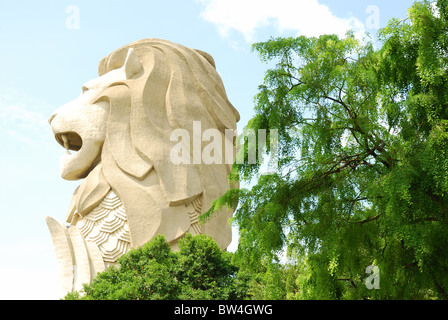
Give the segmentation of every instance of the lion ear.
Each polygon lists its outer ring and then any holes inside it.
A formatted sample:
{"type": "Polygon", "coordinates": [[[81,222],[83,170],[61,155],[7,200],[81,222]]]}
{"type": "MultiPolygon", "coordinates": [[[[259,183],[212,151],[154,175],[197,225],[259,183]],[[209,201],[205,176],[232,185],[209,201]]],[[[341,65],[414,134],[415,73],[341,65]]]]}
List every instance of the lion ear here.
{"type": "Polygon", "coordinates": [[[134,49],[133,48],[129,48],[125,62],[123,66],[126,74],[126,79],[131,79],[142,71],[143,71],[143,66],[134,49]]]}
{"type": "Polygon", "coordinates": [[[216,69],[215,61],[214,61],[213,57],[209,54],[201,50],[195,49],[193,50],[196,51],[198,53],[208,61],[213,67],[214,68],[216,69]]]}

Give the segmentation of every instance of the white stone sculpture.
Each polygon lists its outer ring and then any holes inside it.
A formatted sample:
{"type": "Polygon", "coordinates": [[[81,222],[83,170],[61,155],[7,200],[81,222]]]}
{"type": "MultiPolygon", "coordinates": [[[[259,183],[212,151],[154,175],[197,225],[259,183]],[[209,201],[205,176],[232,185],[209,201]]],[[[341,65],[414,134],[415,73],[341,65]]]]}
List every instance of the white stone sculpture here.
{"type": "MultiPolygon", "coordinates": [[[[56,253],[62,294],[81,289],[83,283],[88,283],[109,265],[117,263],[117,259],[131,248],[139,247],[159,234],[164,234],[175,250],[178,240],[188,232],[194,234],[204,233],[214,238],[222,249],[226,249],[231,240],[231,227],[229,223],[233,211],[226,210],[202,224],[198,223],[198,216],[209,209],[213,201],[222,195],[230,188],[228,180],[231,164],[224,162],[224,145],[231,144],[233,149],[233,138],[225,135],[225,129],[235,130],[239,115],[227,98],[222,81],[216,70],[213,58],[205,52],[191,49],[165,40],[155,39],[145,39],[124,46],[101,60],[99,64],[99,77],[86,83],[79,97],[56,110],[49,120],[56,139],[67,151],[61,162],[61,174],[64,179],[71,180],[83,179],[79,187],[75,190],[66,219],[68,227],[51,217],[46,218],[56,253]],[[191,134],[193,129],[193,122],[200,123],[202,130],[217,129],[221,133],[223,162],[219,163],[174,164],[170,157],[173,147],[179,142],[169,139],[174,129],[184,129],[191,134]]],[[[201,151],[207,142],[200,142],[201,151]]]]}

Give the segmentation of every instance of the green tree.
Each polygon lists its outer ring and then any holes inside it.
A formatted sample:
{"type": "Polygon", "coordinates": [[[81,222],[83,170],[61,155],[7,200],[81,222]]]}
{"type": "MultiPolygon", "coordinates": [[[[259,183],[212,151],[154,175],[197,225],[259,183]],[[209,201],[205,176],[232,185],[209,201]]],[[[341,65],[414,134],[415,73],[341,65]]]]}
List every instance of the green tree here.
{"type": "Polygon", "coordinates": [[[248,285],[250,277],[238,274],[238,268],[231,262],[232,254],[221,250],[214,240],[204,235],[193,236],[189,233],[179,241],[179,251],[174,253],[163,235],[158,236],[140,248],[131,250],[119,259],[119,268],[112,266],[97,275],[91,284],[85,285],[83,291],[70,293],[64,299],[69,300],[162,300],[217,299],[221,300],[246,298],[248,285]]]}
{"type": "MultiPolygon", "coordinates": [[[[244,130],[278,129],[278,170],[275,174],[260,175],[260,161],[255,165],[246,163],[234,165],[231,179],[243,181],[257,180],[251,189],[232,190],[216,201],[204,219],[224,205],[238,206],[234,220],[240,231],[240,242],[236,256],[243,269],[264,273],[286,247],[290,263],[283,279],[287,298],[299,299],[448,299],[448,228],[446,211],[448,204],[448,0],[438,0],[435,7],[428,1],[417,2],[409,9],[407,20],[392,19],[379,33],[381,48],[376,50],[370,41],[357,39],[350,31],[344,39],[332,34],[315,37],[279,38],[252,45],[263,61],[276,64],[268,70],[255,100],[255,114],[244,130]],[[366,288],[366,267],[376,264],[380,271],[380,290],[366,288]]],[[[265,147],[270,152],[269,138],[265,147]]]]}

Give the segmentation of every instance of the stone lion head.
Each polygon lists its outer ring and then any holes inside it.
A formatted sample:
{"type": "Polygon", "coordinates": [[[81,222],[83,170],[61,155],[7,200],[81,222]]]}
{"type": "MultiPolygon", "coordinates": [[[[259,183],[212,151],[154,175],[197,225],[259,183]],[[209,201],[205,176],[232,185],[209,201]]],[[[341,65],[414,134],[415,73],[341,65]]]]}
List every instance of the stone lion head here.
{"type": "Polygon", "coordinates": [[[124,46],[102,59],[99,64],[99,77],[83,84],[81,96],[56,110],[49,120],[56,139],[67,151],[61,162],[61,177],[70,180],[84,179],[73,195],[66,221],[75,227],[102,203],[110,191],[119,199],[125,212],[130,244],[133,248],[142,245],[158,234],[163,234],[172,245],[176,246],[177,240],[188,232],[209,234],[223,250],[231,242],[231,228],[228,221],[233,212],[227,211],[216,215],[204,224],[197,224],[197,216],[210,208],[212,202],[230,189],[228,178],[231,166],[223,160],[221,164],[174,164],[170,159],[170,152],[177,141],[170,141],[170,134],[176,129],[193,130],[193,121],[200,121],[203,130],[212,128],[220,131],[224,142],[227,138],[223,132],[227,129],[235,130],[239,115],[228,99],[221,79],[216,70],[213,58],[204,52],[160,39],[145,39],[124,46]]]}

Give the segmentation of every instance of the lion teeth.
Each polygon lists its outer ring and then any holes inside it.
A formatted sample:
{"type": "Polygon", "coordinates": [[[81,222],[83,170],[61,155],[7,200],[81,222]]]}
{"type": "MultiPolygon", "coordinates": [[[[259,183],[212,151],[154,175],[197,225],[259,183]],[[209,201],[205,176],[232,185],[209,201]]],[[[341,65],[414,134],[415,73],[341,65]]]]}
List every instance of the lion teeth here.
{"type": "Polygon", "coordinates": [[[68,139],[66,134],[62,134],[61,137],[63,141],[64,147],[66,150],[66,154],[71,155],[70,151],[69,150],[69,144],[68,139]]]}
{"type": "Polygon", "coordinates": [[[64,146],[67,150],[69,148],[68,139],[66,134],[62,134],[61,137],[63,141],[64,145],[64,146]]]}

